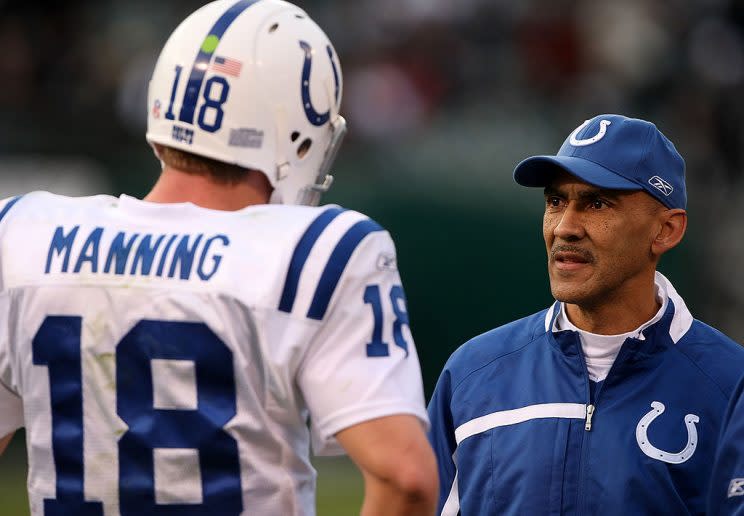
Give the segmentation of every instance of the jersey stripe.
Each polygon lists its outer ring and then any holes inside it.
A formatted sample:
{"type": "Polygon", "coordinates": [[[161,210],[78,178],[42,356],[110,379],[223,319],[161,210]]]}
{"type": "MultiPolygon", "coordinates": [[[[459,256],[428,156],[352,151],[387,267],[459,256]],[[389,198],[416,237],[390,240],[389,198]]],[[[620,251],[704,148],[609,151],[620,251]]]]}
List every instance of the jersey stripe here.
{"type": "Polygon", "coordinates": [[[0,222],[1,222],[8,212],[23,196],[16,196],[6,203],[5,207],[0,212],[0,222]]]}
{"type": "Polygon", "coordinates": [[[288,313],[292,311],[297,292],[300,276],[310,253],[313,247],[325,229],[335,218],[346,210],[339,208],[330,208],[318,216],[309,226],[301,238],[294,251],[287,274],[278,309],[288,313]]]}
{"type": "Polygon", "coordinates": [[[322,274],[307,315],[310,319],[322,320],[324,316],[336,287],[345,268],[352,254],[362,240],[371,233],[384,230],[381,226],[372,220],[367,219],[356,223],[346,232],[334,249],[322,274]]]}
{"type": "Polygon", "coordinates": [[[240,0],[227,10],[216,22],[207,35],[196,58],[188,81],[183,103],[179,116],[179,121],[193,124],[195,109],[205,76],[220,40],[230,26],[240,14],[259,0],[240,0]]]}

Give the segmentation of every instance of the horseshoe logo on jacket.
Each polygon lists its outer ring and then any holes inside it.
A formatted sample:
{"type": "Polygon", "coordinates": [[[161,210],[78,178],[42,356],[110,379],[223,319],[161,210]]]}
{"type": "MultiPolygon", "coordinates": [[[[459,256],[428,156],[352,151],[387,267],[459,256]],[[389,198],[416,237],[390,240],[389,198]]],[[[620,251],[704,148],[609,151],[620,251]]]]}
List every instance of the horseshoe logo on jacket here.
{"type": "Polygon", "coordinates": [[[587,120],[576,129],[570,136],[569,141],[572,146],[585,146],[593,144],[602,139],[605,135],[608,127],[612,122],[608,120],[600,120],[600,127],[598,133],[593,137],[586,139],[577,139],[576,137],[579,132],[591,122],[587,120]]]}
{"type": "Polygon", "coordinates": [[[699,417],[694,414],[688,414],[683,418],[687,429],[688,437],[687,443],[683,450],[677,453],[668,452],[657,448],[650,443],[647,432],[651,423],[665,411],[665,407],[663,403],[654,400],[651,404],[652,409],[638,422],[636,429],[636,438],[639,446],[643,453],[649,457],[671,464],[680,464],[685,462],[691,458],[695,451],[698,443],[698,436],[695,424],[699,422],[699,417]]]}
{"type": "MultiPolygon", "coordinates": [[[[316,126],[321,126],[328,122],[330,118],[330,111],[323,113],[318,113],[312,103],[310,92],[310,78],[312,66],[313,50],[309,43],[300,40],[299,44],[305,54],[302,75],[302,86],[301,91],[303,106],[306,115],[309,122],[316,126]]],[[[329,44],[326,50],[332,66],[334,76],[335,88],[335,101],[338,102],[340,89],[340,79],[338,69],[334,60],[333,51],[329,44]]]]}

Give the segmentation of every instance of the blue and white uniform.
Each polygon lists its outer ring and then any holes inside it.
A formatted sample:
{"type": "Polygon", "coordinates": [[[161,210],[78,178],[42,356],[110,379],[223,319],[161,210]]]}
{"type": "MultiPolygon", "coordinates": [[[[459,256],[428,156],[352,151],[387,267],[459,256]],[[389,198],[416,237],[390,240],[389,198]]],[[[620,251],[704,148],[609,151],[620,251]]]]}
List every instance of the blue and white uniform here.
{"type": "Polygon", "coordinates": [[[0,437],[25,425],[29,458],[28,487],[32,514],[118,515],[123,514],[243,514],[310,515],[315,513],[315,472],[308,459],[311,440],[317,454],[340,452],[333,435],[349,426],[391,414],[411,414],[427,422],[419,364],[410,331],[393,242],[387,232],[362,214],[337,207],[254,206],[235,212],[212,211],[189,204],[154,204],[127,197],[100,196],[76,199],[38,192],[0,203],[0,317],[6,322],[0,335],[0,437]]]}
{"type": "Polygon", "coordinates": [[[708,509],[708,514],[712,516],[744,516],[744,377],[743,377],[733,396],[725,417],[719,446],[713,470],[708,509]]]}
{"type": "Polygon", "coordinates": [[[663,301],[659,316],[640,328],[638,334],[625,340],[606,377],[598,383],[590,380],[578,332],[556,328],[563,306],[557,301],[551,308],[480,335],[460,347],[447,362],[429,406],[431,425],[430,437],[439,462],[440,484],[439,514],[448,516],[523,515],[679,515],[704,513],[714,454],[725,409],[744,366],[744,349],[718,331],[694,319],[669,281],[657,272],[657,294],[663,301]]]}

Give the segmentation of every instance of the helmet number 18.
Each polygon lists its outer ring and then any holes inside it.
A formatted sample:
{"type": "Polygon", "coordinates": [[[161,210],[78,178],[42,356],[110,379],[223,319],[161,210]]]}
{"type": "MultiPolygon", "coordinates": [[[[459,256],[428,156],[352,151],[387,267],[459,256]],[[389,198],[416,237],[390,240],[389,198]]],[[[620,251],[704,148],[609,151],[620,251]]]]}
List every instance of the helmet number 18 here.
{"type": "MultiPolygon", "coordinates": [[[[203,92],[203,103],[199,111],[197,122],[199,127],[203,130],[212,133],[217,132],[222,126],[224,115],[223,105],[227,101],[230,88],[228,81],[224,77],[218,76],[214,76],[206,81],[203,92]],[[215,85],[219,85],[219,92],[215,92],[215,85]]],[[[175,69],[175,77],[168,108],[165,117],[168,120],[175,120],[175,115],[173,109],[183,67],[179,65],[175,69]]]]}

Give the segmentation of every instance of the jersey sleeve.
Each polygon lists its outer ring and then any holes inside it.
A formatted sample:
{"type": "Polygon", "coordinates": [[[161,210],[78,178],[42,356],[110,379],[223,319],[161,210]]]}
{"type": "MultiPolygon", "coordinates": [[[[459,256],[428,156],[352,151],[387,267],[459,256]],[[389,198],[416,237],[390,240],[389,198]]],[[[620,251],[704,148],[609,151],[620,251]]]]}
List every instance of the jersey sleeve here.
{"type": "MultiPolygon", "coordinates": [[[[10,365],[10,344],[8,340],[8,331],[0,333],[0,438],[22,427],[24,423],[23,414],[23,406],[20,397],[9,388],[11,376],[10,365]]],[[[0,200],[0,224],[4,223],[7,215],[13,207],[21,198],[21,196],[0,200]]],[[[0,301],[0,312],[4,321],[8,324],[7,296],[3,295],[0,301]]]]}
{"type": "Polygon", "coordinates": [[[8,310],[9,304],[9,300],[6,293],[0,293],[0,317],[5,323],[5,327],[0,333],[0,438],[16,430],[24,425],[23,407],[21,399],[11,388],[12,380],[10,343],[8,337],[9,333],[7,330],[9,322],[8,310]]]}
{"type": "MultiPolygon", "coordinates": [[[[3,231],[8,219],[8,214],[17,203],[23,196],[16,196],[18,197],[7,198],[0,200],[0,238],[2,237],[3,231]]],[[[4,289],[5,282],[2,274],[0,274],[0,290],[4,289]]],[[[0,253],[0,271],[2,268],[2,256],[0,253]]]]}
{"type": "MultiPolygon", "coordinates": [[[[314,301],[308,313],[323,318],[298,373],[298,383],[309,408],[314,452],[320,456],[344,453],[333,436],[339,431],[367,420],[398,414],[412,414],[427,424],[419,362],[409,326],[405,297],[397,267],[397,258],[392,240],[387,232],[381,228],[363,236],[348,258],[332,255],[319,282],[314,301]],[[324,284],[328,278],[340,273],[336,288],[324,284]],[[327,309],[313,312],[313,306],[324,305],[323,297],[328,299],[327,309]]],[[[341,241],[335,250],[344,247],[341,241]]]]}
{"type": "Polygon", "coordinates": [[[15,197],[7,198],[0,200],[0,222],[2,222],[7,214],[13,207],[23,196],[17,196],[15,197]]]}

